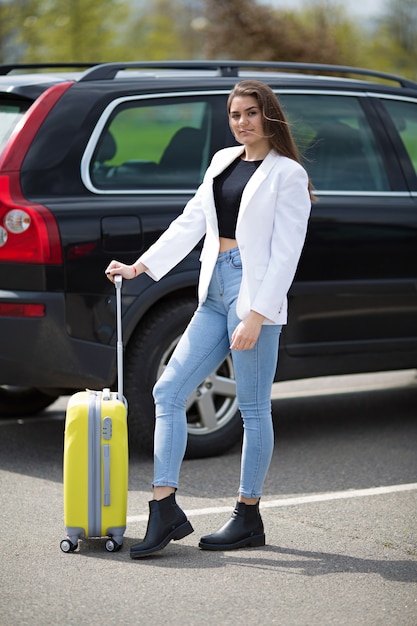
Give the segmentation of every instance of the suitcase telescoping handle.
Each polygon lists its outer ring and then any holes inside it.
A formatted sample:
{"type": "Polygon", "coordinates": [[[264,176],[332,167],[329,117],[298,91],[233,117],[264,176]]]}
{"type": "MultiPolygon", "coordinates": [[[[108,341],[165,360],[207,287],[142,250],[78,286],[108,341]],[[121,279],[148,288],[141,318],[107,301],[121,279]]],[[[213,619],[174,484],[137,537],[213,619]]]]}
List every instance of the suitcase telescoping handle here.
{"type": "Polygon", "coordinates": [[[117,329],[117,363],[118,385],[117,393],[118,395],[118,399],[123,402],[123,352],[122,329],[121,300],[122,275],[115,275],[114,280],[116,291],[116,307],[117,329]]]}

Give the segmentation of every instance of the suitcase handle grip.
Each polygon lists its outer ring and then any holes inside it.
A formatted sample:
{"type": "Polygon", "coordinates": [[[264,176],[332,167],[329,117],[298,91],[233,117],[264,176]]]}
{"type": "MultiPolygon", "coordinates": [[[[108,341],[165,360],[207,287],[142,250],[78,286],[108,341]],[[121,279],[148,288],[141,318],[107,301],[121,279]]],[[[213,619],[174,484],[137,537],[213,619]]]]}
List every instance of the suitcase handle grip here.
{"type": "Polygon", "coordinates": [[[104,503],[103,501],[104,506],[111,506],[110,476],[110,472],[111,462],[110,456],[111,448],[109,444],[103,444],[103,454],[104,476],[104,483],[103,487],[104,497],[104,503]]]}

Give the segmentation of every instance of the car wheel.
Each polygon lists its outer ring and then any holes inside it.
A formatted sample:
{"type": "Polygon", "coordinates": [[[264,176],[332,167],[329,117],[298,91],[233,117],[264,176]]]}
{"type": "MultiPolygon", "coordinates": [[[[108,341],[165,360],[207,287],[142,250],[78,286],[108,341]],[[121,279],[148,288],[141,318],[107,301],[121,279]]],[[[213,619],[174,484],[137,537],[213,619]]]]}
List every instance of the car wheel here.
{"type": "Polygon", "coordinates": [[[0,417],[10,417],[30,415],[37,413],[48,407],[56,400],[58,396],[52,396],[34,388],[29,388],[4,385],[0,387],[0,417]]]}
{"type": "MultiPolygon", "coordinates": [[[[162,305],[147,317],[132,337],[127,350],[125,391],[129,407],[129,436],[131,449],[138,447],[151,451],[153,446],[154,416],[154,405],[152,395],[153,386],[165,367],[195,309],[195,301],[191,299],[182,299],[162,305]]],[[[242,425],[237,403],[232,360],[230,356],[192,393],[187,405],[188,439],[186,456],[190,458],[199,458],[218,455],[228,450],[239,441],[242,431],[242,425]]]]}

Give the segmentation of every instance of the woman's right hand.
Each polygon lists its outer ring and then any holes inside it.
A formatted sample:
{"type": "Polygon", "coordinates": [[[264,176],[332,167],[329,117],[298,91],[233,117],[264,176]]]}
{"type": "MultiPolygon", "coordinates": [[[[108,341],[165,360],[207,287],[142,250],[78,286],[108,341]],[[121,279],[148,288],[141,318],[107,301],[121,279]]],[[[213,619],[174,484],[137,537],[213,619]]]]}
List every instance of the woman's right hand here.
{"type": "Polygon", "coordinates": [[[125,279],[133,279],[139,274],[145,271],[146,268],[141,264],[139,264],[139,269],[135,264],[129,265],[120,262],[113,259],[108,266],[105,271],[106,277],[112,282],[114,282],[114,276],[118,274],[122,276],[125,279]]]}

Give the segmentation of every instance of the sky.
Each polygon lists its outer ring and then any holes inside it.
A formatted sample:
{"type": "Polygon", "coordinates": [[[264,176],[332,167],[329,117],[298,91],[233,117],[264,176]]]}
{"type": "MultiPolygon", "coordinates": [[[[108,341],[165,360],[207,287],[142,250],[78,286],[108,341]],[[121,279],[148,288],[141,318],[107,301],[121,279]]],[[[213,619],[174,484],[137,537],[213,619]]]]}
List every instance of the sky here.
{"type": "MultiPolygon", "coordinates": [[[[384,11],[386,4],[386,0],[344,0],[343,3],[338,0],[334,0],[339,4],[343,4],[347,13],[353,16],[369,18],[379,17],[384,11]]],[[[298,8],[302,6],[308,6],[308,0],[262,0],[262,3],[271,5],[277,8],[298,8]]]]}

